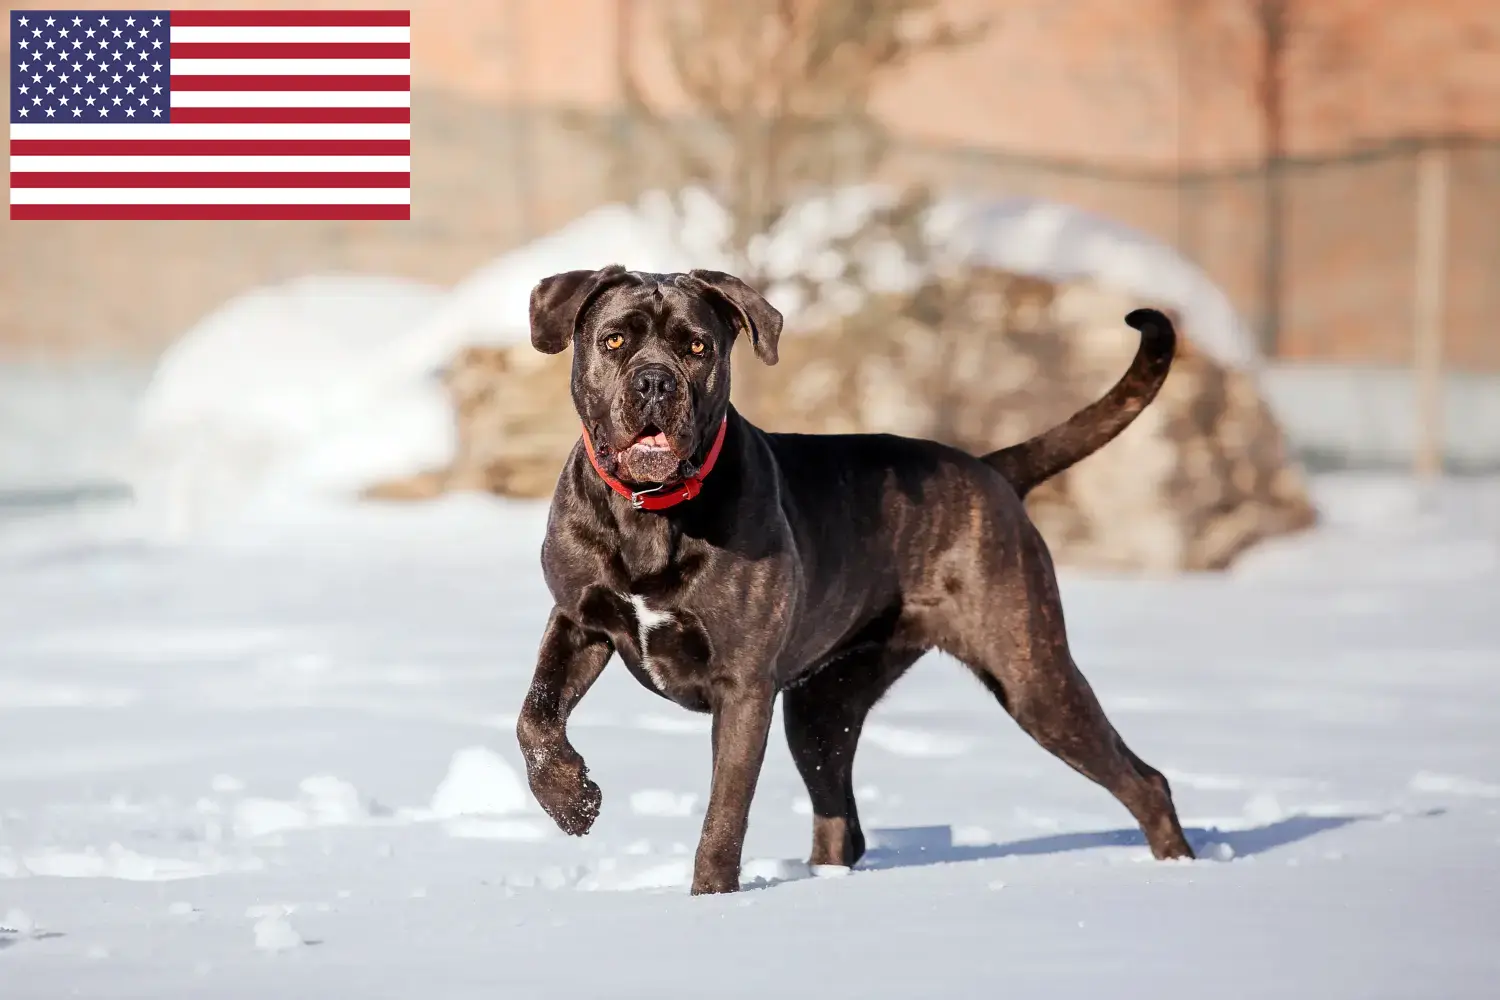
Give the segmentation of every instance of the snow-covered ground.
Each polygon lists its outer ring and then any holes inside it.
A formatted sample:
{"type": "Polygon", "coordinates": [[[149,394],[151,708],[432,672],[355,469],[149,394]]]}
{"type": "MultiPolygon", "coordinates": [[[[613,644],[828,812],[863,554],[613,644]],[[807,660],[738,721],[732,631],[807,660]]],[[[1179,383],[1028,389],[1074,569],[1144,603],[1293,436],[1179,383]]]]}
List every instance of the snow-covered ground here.
{"type": "Polygon", "coordinates": [[[778,734],[754,806],[744,875],[753,892],[691,899],[685,889],[709,776],[707,722],[653,697],[613,666],[577,712],[572,735],[605,792],[603,815],[587,839],[562,837],[526,796],[512,732],[547,603],[535,561],[544,509],[461,496],[420,508],[285,509],[183,548],[138,541],[114,522],[11,524],[0,549],[0,997],[284,998],[923,997],[1493,997],[1500,970],[1500,482],[1452,484],[1425,514],[1399,482],[1343,477],[1317,483],[1329,522],[1314,535],[1259,549],[1235,575],[1150,582],[1065,576],[1063,588],[1077,655],[1130,743],[1169,775],[1203,861],[1152,863],[1122,808],[1025,739],[966,672],[939,657],[920,665],[876,712],[857,763],[859,798],[877,849],[845,879],[804,878],[808,803],[778,734]]]}

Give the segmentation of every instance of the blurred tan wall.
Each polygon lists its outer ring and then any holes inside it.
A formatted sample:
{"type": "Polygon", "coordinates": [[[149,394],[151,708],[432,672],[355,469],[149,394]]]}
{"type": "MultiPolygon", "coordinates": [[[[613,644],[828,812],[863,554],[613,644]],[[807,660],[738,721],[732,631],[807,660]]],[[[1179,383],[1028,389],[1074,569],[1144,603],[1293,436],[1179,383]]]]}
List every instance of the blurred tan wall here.
{"type": "MultiPolygon", "coordinates": [[[[616,30],[620,0],[362,0],[367,6],[414,9],[414,219],[409,223],[0,223],[0,352],[11,354],[149,354],[237,290],[312,270],[384,271],[447,283],[494,254],[607,200],[611,192],[603,155],[556,119],[561,107],[607,113],[616,107],[616,55],[627,48],[657,98],[676,108],[653,22],[657,0],[632,0],[634,28],[623,47],[616,30]]],[[[889,172],[990,191],[1062,198],[1128,221],[1183,248],[1225,286],[1251,320],[1259,316],[1264,205],[1256,166],[1265,147],[1257,93],[1260,36],[1251,0],[951,0],[955,17],[991,19],[986,39],[969,49],[921,63],[879,95],[878,107],[901,141],[889,172]]],[[[1340,161],[1289,166],[1283,354],[1351,360],[1403,361],[1411,279],[1412,163],[1404,152],[1348,158],[1349,151],[1396,137],[1455,135],[1500,139],[1500,0],[1295,0],[1285,63],[1286,150],[1296,158],[1340,157],[1340,161]]],[[[1490,145],[1455,160],[1450,320],[1456,363],[1500,369],[1500,152],[1490,145]]],[[[348,6],[326,0],[257,0],[256,7],[348,6]]],[[[181,6],[228,7],[236,4],[187,0],[181,6]]],[[[111,1],[80,0],[77,7],[110,7],[111,1]]]]}

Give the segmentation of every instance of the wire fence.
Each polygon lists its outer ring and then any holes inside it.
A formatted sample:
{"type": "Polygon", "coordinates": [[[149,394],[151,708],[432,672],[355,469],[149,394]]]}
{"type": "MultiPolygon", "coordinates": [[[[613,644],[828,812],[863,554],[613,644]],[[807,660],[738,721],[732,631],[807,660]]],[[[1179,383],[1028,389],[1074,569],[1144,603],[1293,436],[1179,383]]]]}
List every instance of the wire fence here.
{"type": "Polygon", "coordinates": [[[1177,175],[1132,173],[1087,165],[1028,160],[982,151],[903,148],[894,160],[901,175],[995,195],[1029,195],[1070,203],[1130,224],[1174,246],[1215,280],[1258,333],[1266,355],[1284,360],[1405,366],[1411,362],[1417,274],[1418,163],[1425,150],[1445,149],[1448,163],[1443,291],[1444,364],[1455,371],[1500,372],[1500,142],[1405,141],[1337,157],[1280,163],[1280,244],[1267,247],[1275,223],[1265,168],[1177,175]]]}

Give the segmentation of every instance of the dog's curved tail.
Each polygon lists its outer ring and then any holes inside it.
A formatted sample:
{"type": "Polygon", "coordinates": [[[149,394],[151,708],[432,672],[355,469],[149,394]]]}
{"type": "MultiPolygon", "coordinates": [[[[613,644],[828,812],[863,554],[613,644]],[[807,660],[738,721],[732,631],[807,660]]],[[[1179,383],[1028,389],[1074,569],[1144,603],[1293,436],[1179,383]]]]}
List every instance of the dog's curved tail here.
{"type": "Polygon", "coordinates": [[[1096,451],[1120,434],[1156,396],[1169,372],[1176,348],[1176,333],[1169,318],[1155,309],[1143,308],[1130,311],[1124,321],[1142,334],[1138,350],[1128,370],[1105,395],[1061,424],[1023,442],[982,456],[982,460],[1004,475],[1022,499],[1035,487],[1096,451]]]}

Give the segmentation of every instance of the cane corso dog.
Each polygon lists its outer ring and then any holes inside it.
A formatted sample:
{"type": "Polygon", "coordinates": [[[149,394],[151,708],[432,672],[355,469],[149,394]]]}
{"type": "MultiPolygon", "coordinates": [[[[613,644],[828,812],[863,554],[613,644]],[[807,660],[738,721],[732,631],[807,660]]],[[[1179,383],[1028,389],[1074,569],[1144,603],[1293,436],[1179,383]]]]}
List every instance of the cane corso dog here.
{"type": "Polygon", "coordinates": [[[853,866],[865,850],[852,784],[852,765],[863,722],[874,705],[925,651],[939,649],[960,660],[1036,742],[1114,795],[1136,819],[1157,859],[1192,857],[1164,776],[1127,748],[1070,655],[1052,557],[1021,503],[1027,491],[1108,443],[1153,399],[1168,374],[1177,338],[1166,315],[1142,308],[1123,318],[1142,335],[1130,368],[1107,394],[1061,425],[1022,443],[979,457],[934,442],[881,434],[815,435],[766,433],[742,417],[731,404],[731,349],[742,336],[764,364],[776,364],[782,316],[750,286],[723,272],[643,273],[614,266],[548,276],[530,294],[532,345],[548,355],[573,347],[571,394],[583,431],[558,480],[542,552],[543,575],[554,601],[517,728],[531,790],[566,834],[585,835],[597,817],[602,795],[566,734],[567,719],[614,653],[647,689],[689,710],[712,714],[712,784],[690,886],[693,894],[736,891],[748,816],[779,693],[787,738],[814,810],[810,865],[853,866]]]}

